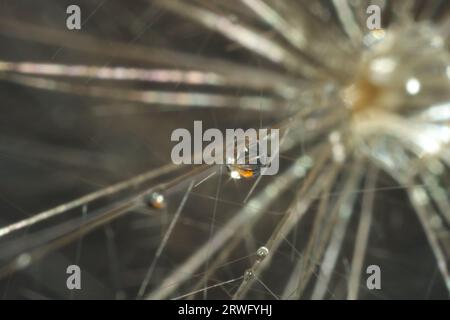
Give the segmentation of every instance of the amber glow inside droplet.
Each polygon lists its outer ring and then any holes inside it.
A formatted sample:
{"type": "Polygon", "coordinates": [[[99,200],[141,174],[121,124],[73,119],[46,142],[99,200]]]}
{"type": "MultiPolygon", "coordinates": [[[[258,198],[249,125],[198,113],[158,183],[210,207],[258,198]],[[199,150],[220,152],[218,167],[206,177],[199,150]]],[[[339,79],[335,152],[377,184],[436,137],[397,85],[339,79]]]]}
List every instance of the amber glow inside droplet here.
{"type": "Polygon", "coordinates": [[[158,202],[156,201],[152,203],[152,206],[157,209],[162,209],[164,207],[163,202],[158,202]]]}
{"type": "Polygon", "coordinates": [[[251,170],[243,169],[238,168],[237,170],[241,177],[246,178],[251,178],[255,176],[255,172],[251,170]]]}
{"type": "Polygon", "coordinates": [[[161,193],[157,192],[153,192],[155,193],[151,194],[148,200],[148,205],[156,209],[161,209],[165,207],[165,205],[166,205],[164,196],[161,193]]]}
{"type": "Polygon", "coordinates": [[[243,166],[239,165],[232,165],[228,166],[230,177],[233,179],[242,179],[240,178],[248,179],[256,177],[259,173],[259,167],[248,167],[244,165],[243,166]]]}

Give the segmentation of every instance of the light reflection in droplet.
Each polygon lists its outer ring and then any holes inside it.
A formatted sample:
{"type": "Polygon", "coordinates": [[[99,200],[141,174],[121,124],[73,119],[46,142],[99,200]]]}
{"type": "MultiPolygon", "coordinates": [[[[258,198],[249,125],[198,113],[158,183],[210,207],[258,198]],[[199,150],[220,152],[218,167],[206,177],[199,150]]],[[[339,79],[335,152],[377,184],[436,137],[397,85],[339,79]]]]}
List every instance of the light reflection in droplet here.
{"type": "Polygon", "coordinates": [[[410,78],[406,83],[406,89],[408,93],[412,95],[416,95],[420,91],[421,87],[421,84],[418,79],[414,78],[410,78]]]}

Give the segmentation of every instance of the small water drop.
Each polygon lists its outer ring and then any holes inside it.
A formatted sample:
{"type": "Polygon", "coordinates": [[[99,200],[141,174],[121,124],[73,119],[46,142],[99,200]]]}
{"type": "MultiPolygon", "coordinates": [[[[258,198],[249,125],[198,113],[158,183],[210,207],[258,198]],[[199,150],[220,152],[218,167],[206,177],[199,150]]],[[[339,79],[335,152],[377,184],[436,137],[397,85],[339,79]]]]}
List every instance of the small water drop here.
{"type": "Polygon", "coordinates": [[[244,279],[245,281],[249,281],[253,279],[255,275],[252,269],[249,269],[245,271],[244,275],[244,279]]]}
{"type": "Polygon", "coordinates": [[[248,179],[253,178],[259,175],[261,170],[261,165],[246,165],[236,164],[232,164],[227,166],[228,169],[230,173],[230,177],[233,179],[238,179],[243,178],[248,179]]]}
{"type": "Polygon", "coordinates": [[[263,260],[264,258],[268,256],[269,252],[269,249],[267,247],[263,246],[259,248],[258,249],[256,253],[257,256],[259,260],[263,260]]]}
{"type": "Polygon", "coordinates": [[[260,161],[260,157],[257,152],[258,143],[250,143],[247,141],[244,149],[237,152],[233,158],[228,159],[227,163],[227,167],[230,173],[230,177],[233,179],[242,179],[240,178],[248,179],[253,178],[259,176],[263,167],[260,161]]]}
{"type": "Polygon", "coordinates": [[[162,193],[155,191],[146,197],[145,202],[151,207],[155,209],[162,209],[166,207],[166,203],[164,195],[162,193]]]}

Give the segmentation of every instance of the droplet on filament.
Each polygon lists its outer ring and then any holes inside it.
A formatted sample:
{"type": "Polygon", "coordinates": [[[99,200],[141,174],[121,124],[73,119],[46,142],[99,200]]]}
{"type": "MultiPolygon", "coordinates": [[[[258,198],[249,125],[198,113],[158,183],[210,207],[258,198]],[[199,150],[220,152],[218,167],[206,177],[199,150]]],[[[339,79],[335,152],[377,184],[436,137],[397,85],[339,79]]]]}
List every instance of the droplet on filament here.
{"type": "Polygon", "coordinates": [[[269,252],[269,249],[267,247],[263,246],[259,248],[258,249],[256,253],[257,257],[259,260],[263,260],[264,258],[268,256],[269,252]]]}
{"type": "Polygon", "coordinates": [[[245,165],[233,164],[227,166],[230,173],[230,177],[233,179],[239,179],[243,178],[246,179],[253,178],[259,175],[261,170],[261,166],[259,165],[245,165]]]}
{"type": "Polygon", "coordinates": [[[145,203],[146,201],[147,205],[155,209],[162,209],[166,207],[166,203],[164,195],[161,193],[156,191],[152,193],[145,198],[145,203]]]}

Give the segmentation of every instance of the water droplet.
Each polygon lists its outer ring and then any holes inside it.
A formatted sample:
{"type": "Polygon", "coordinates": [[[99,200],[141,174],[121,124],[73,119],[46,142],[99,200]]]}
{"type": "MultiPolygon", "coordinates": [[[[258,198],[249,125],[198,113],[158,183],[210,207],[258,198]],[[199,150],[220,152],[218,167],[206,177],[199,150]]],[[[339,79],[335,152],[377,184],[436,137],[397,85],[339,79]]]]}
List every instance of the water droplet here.
{"type": "Polygon", "coordinates": [[[255,275],[252,269],[249,269],[245,271],[244,275],[244,279],[245,281],[249,281],[253,279],[255,275]]]}
{"type": "Polygon", "coordinates": [[[263,260],[269,253],[269,249],[267,247],[263,246],[259,248],[258,249],[256,253],[257,256],[259,260],[263,260]]]}
{"type": "Polygon", "coordinates": [[[260,157],[258,154],[257,143],[250,143],[249,145],[246,140],[246,144],[243,150],[238,151],[234,158],[227,159],[227,167],[230,173],[230,177],[233,179],[240,179],[242,178],[247,179],[257,177],[261,172],[262,166],[260,162],[260,157]]]}
{"type": "MultiPolygon", "coordinates": [[[[235,139],[233,147],[234,149],[234,155],[227,158],[227,166],[231,179],[239,179],[243,178],[246,179],[254,178],[260,175],[267,161],[268,155],[259,154],[260,144],[264,140],[259,140],[250,137],[242,140],[235,139]]],[[[268,140],[268,137],[264,138],[268,140]]]]}
{"type": "Polygon", "coordinates": [[[145,200],[147,204],[151,207],[155,209],[160,209],[165,208],[166,204],[165,198],[163,194],[159,192],[156,191],[147,196],[145,200]]]}
{"type": "Polygon", "coordinates": [[[228,168],[230,172],[230,177],[233,179],[237,179],[244,178],[246,179],[253,178],[259,175],[261,171],[261,166],[256,164],[257,165],[247,165],[231,164],[233,165],[228,165],[228,168]]]}

